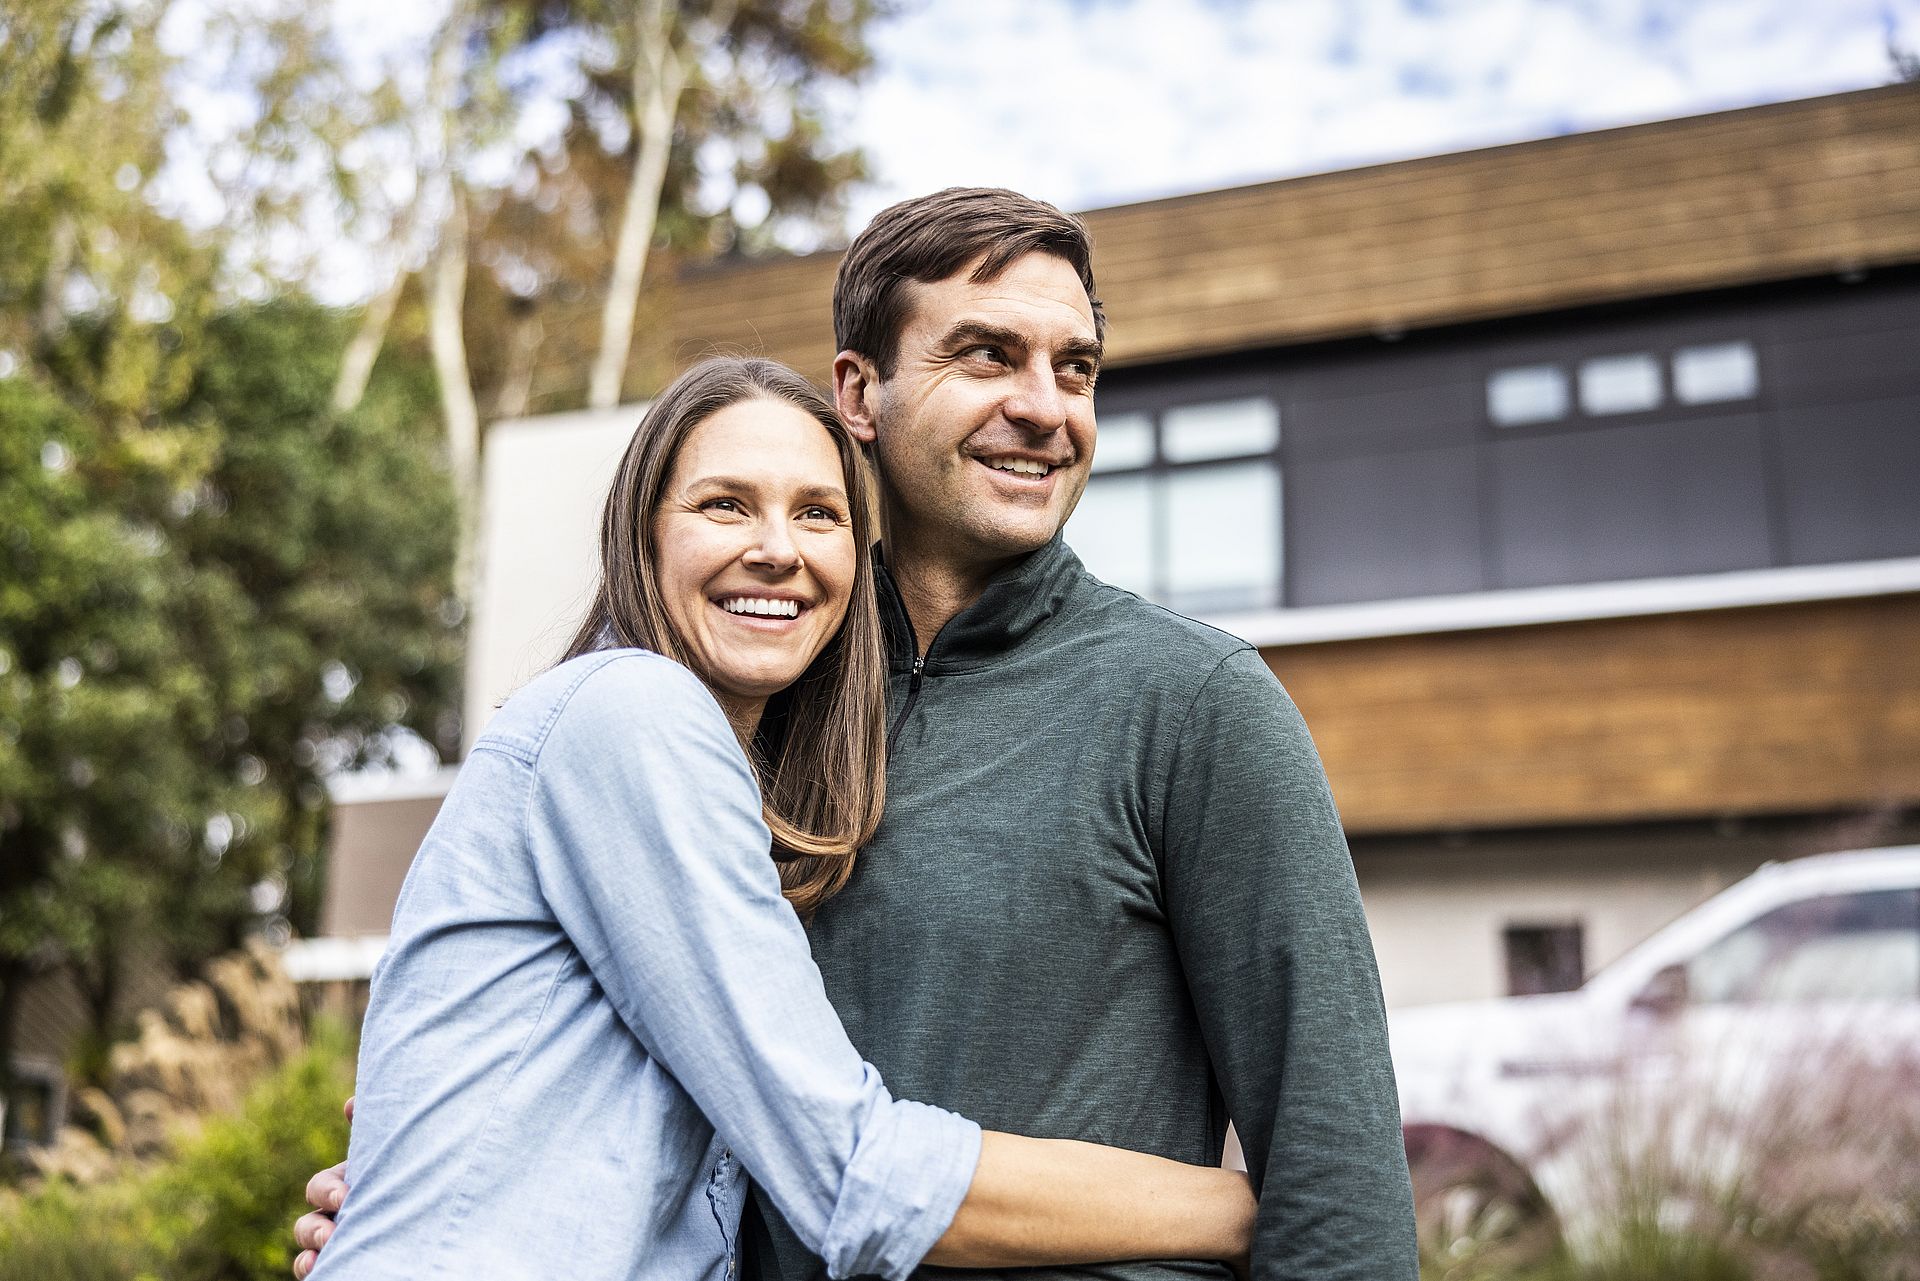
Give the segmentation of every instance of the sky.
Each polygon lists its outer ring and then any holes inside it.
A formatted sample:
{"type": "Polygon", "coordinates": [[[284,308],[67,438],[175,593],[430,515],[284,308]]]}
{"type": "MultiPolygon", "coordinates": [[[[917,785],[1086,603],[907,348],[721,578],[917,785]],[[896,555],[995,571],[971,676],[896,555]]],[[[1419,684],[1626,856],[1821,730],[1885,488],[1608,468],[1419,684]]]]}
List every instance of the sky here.
{"type": "MultiPolygon", "coordinates": [[[[875,180],[850,198],[849,233],[894,200],[955,184],[1008,186],[1074,210],[1877,85],[1894,78],[1888,43],[1920,53],[1920,0],[897,0],[900,12],[871,29],[875,70],[832,98],[842,140],[864,148],[875,180]]],[[[426,48],[446,0],[321,0],[364,85],[423,79],[426,48]]],[[[249,95],[217,74],[185,75],[180,102],[195,122],[165,180],[162,199],[194,220],[219,221],[226,208],[210,174],[216,139],[252,113],[249,95]]],[[[309,282],[326,301],[356,303],[385,278],[395,251],[384,241],[358,246],[333,226],[311,226],[271,248],[292,264],[324,244],[328,270],[309,282]]],[[[301,0],[178,0],[168,39],[191,73],[203,65],[204,13],[216,7],[272,6],[301,0]]],[[[557,131],[565,116],[556,99],[527,111],[521,144],[557,131]]],[[[765,212],[765,198],[752,190],[734,199],[735,213],[750,226],[765,212]]],[[[404,188],[410,165],[371,163],[404,188]]],[[[784,235],[792,248],[817,248],[817,234],[784,235]]],[[[715,201],[729,199],[730,183],[714,183],[715,201]]]]}
{"type": "Polygon", "coordinates": [[[1077,210],[1379,162],[1866,87],[1893,79],[1886,40],[1920,52],[1920,0],[922,0],[876,32],[877,73],[850,104],[848,134],[867,149],[879,182],[854,202],[854,228],[892,200],[952,184],[1006,185],[1077,210]]]}

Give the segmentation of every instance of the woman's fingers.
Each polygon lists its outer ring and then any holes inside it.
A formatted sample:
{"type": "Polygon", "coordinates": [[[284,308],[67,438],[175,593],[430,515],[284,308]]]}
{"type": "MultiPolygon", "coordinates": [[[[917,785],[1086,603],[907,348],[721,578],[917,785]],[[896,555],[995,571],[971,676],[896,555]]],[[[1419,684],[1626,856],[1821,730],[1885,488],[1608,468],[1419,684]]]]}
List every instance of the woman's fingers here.
{"type": "Polygon", "coordinates": [[[317,1253],[311,1250],[305,1250],[296,1256],[292,1268],[293,1275],[297,1281],[304,1281],[317,1262],[317,1253]]]}

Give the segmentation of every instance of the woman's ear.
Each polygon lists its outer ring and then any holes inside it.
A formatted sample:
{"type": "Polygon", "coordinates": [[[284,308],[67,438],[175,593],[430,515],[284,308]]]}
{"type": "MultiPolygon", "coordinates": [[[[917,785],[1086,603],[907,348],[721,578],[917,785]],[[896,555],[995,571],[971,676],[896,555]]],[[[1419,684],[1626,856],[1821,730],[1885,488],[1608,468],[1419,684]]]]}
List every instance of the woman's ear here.
{"type": "Polygon", "coordinates": [[[854,437],[864,444],[871,444],[876,437],[875,426],[879,380],[875,366],[866,356],[849,349],[841,351],[835,358],[832,371],[836,409],[854,437]]]}

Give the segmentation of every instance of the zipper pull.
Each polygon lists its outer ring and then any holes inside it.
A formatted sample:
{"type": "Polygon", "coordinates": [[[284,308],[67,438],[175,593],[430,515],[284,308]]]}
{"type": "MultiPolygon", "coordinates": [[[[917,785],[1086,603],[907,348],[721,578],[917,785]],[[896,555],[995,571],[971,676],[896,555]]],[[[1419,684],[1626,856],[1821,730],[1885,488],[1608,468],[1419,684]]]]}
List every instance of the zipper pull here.
{"type": "Polygon", "coordinates": [[[921,677],[926,661],[924,656],[917,655],[913,660],[912,674],[913,678],[917,680],[921,677]]]}

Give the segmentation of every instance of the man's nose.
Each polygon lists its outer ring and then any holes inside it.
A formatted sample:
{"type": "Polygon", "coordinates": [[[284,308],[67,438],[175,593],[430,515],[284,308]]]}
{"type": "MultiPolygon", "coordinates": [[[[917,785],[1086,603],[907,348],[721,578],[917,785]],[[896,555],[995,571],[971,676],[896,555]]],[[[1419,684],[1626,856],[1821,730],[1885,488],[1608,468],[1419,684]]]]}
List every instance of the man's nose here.
{"type": "Polygon", "coordinates": [[[1004,412],[1009,419],[1042,432],[1050,432],[1062,428],[1066,424],[1068,408],[1067,400],[1049,363],[1034,360],[1019,370],[1016,384],[1004,404],[1004,412]]]}
{"type": "Polygon", "coordinates": [[[796,569],[801,563],[801,557],[789,522],[783,518],[765,518],[756,523],[752,544],[742,558],[750,568],[786,573],[796,569]]]}

